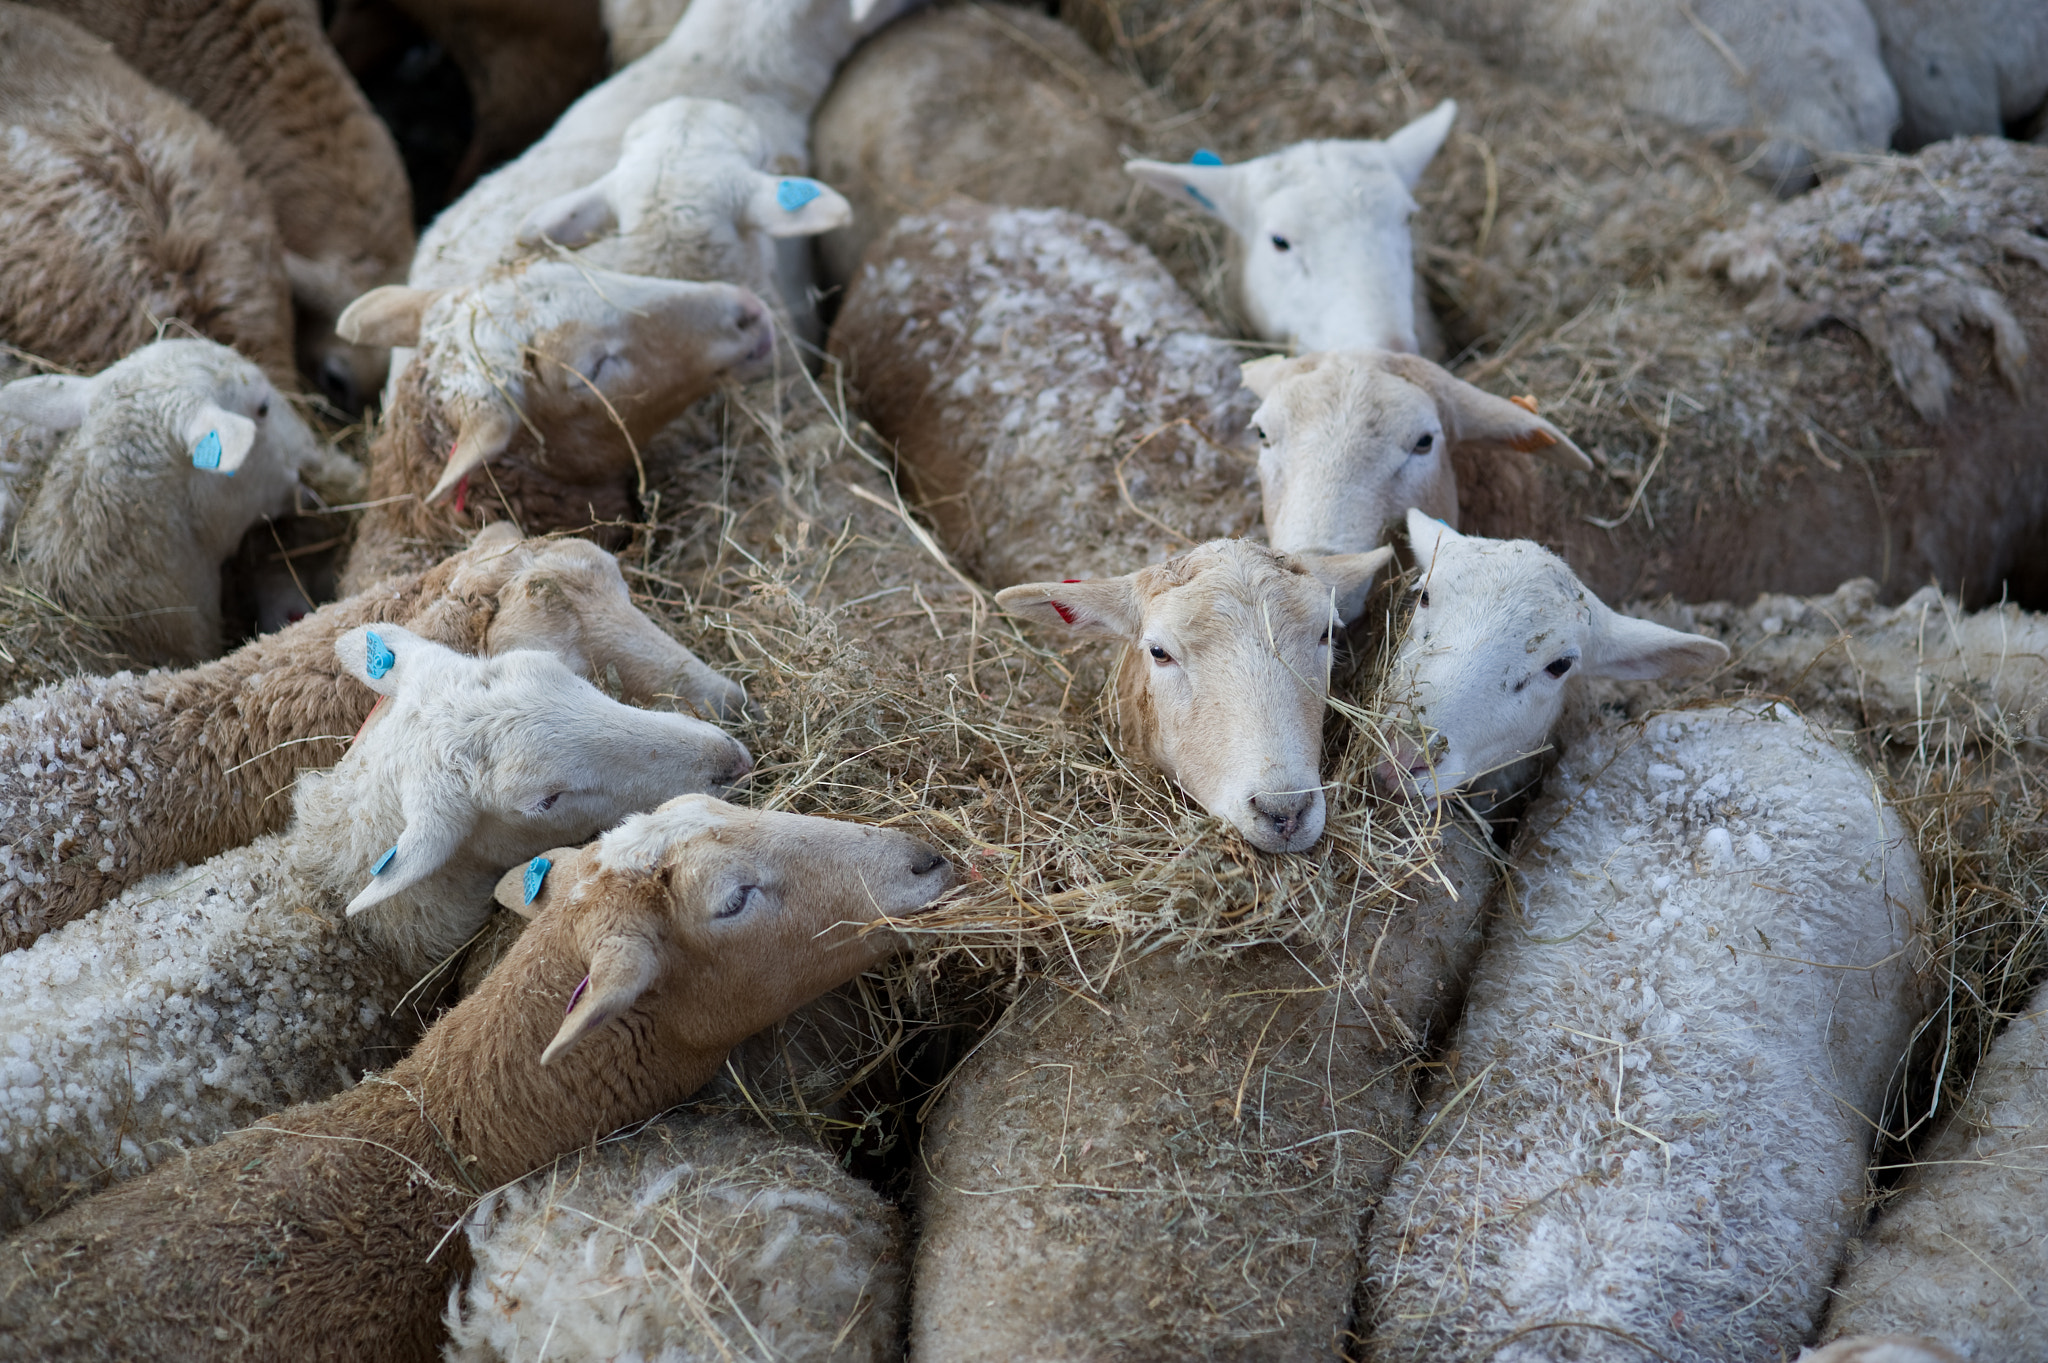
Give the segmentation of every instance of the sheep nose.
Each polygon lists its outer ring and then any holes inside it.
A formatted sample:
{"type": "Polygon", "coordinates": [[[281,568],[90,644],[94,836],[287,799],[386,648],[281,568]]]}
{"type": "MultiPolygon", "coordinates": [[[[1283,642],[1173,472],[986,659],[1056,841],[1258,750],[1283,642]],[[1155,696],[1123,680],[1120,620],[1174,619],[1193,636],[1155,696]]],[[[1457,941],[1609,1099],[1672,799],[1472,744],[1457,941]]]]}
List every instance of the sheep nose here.
{"type": "Polygon", "coordinates": [[[1279,841],[1284,844],[1292,841],[1314,803],[1315,791],[1291,791],[1285,792],[1260,793],[1252,796],[1251,803],[1259,816],[1271,824],[1279,841]]]}
{"type": "Polygon", "coordinates": [[[767,324],[768,316],[765,306],[757,299],[749,295],[740,300],[736,307],[733,324],[737,331],[744,334],[752,331],[767,324]]]}
{"type": "Polygon", "coordinates": [[[913,876],[923,877],[948,867],[949,863],[945,857],[929,847],[920,846],[915,853],[911,869],[913,876]]]}
{"type": "Polygon", "coordinates": [[[359,391],[352,366],[342,356],[330,355],[320,363],[315,379],[323,394],[335,407],[352,416],[360,414],[364,403],[364,395],[359,391]]]}
{"type": "Polygon", "coordinates": [[[719,779],[719,784],[727,786],[733,785],[750,773],[754,765],[751,755],[744,746],[735,741],[732,745],[734,752],[731,764],[719,779]]]}

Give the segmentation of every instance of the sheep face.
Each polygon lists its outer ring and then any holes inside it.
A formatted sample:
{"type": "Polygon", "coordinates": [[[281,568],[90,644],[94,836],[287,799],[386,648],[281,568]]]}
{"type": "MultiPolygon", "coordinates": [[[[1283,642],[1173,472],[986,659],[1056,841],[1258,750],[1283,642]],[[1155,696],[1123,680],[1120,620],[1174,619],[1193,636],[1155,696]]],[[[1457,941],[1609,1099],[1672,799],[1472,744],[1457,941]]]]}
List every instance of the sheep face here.
{"type": "Polygon", "coordinates": [[[444,291],[389,286],[356,299],[337,324],[338,332],[355,343],[417,346],[412,364],[428,366],[433,395],[457,428],[448,463],[427,501],[449,495],[463,478],[504,452],[524,429],[537,435],[551,474],[573,484],[600,484],[634,468],[634,449],[720,383],[752,376],[773,350],[774,329],[766,308],[751,292],[731,285],[646,278],[595,270],[576,262],[553,260],[506,268],[469,287],[444,291]]]}
{"type": "Polygon", "coordinates": [[[1383,141],[1307,141],[1235,166],[1129,161],[1128,173],[1224,221],[1238,238],[1241,298],[1248,320],[1260,336],[1308,351],[1366,347],[1411,352],[1417,350],[1412,250],[1408,221],[1416,206],[1411,192],[1447,134],[1457,107],[1448,100],[1383,141]]]}
{"type": "Polygon", "coordinates": [[[595,182],[546,202],[531,212],[517,231],[521,246],[543,249],[548,243],[584,251],[585,258],[603,267],[674,279],[726,280],[774,297],[776,239],[816,235],[850,223],[851,207],[841,195],[812,179],[767,174],[769,147],[756,122],[740,109],[721,101],[677,97],[650,108],[627,127],[615,167],[595,182]]]}
{"type": "Polygon", "coordinates": [[[811,816],[743,809],[701,796],[687,796],[625,821],[591,849],[546,874],[547,894],[534,907],[566,914],[590,964],[589,977],[541,1061],[549,1063],[629,1010],[654,1013],[664,1041],[695,1051],[724,1051],[883,959],[902,945],[894,933],[861,931],[879,919],[908,917],[932,905],[954,880],[951,865],[931,847],[901,832],[811,816]]]}
{"type": "Polygon", "coordinates": [[[1146,757],[1213,814],[1229,822],[1253,845],[1267,852],[1304,851],[1319,839],[1326,813],[1318,762],[1334,632],[1360,612],[1373,575],[1392,555],[1388,548],[1354,555],[1292,557],[1242,540],[1217,540],[1132,575],[1092,581],[1019,585],[998,593],[997,604],[1014,613],[1125,642],[1117,683],[1118,713],[1126,735],[1136,736],[1146,757]]]}
{"type": "Polygon", "coordinates": [[[1534,543],[1464,536],[1419,511],[1408,512],[1408,532],[1418,566],[1415,610],[1388,679],[1385,700],[1408,731],[1389,737],[1393,757],[1376,771],[1383,789],[1433,801],[1543,749],[1577,678],[1650,679],[1711,667],[1728,657],[1725,645],[1617,614],[1588,591],[1561,559],[1534,543]]]}
{"type": "Polygon", "coordinates": [[[389,348],[352,344],[335,333],[336,322],[350,302],[376,286],[389,264],[367,257],[350,260],[328,258],[314,259],[287,251],[283,259],[294,302],[296,362],[301,373],[311,376],[331,404],[350,414],[358,413],[385,382],[389,361],[389,348]]]}
{"type": "Polygon", "coordinates": [[[1252,420],[1261,445],[1260,473],[1269,542],[1284,552],[1359,553],[1378,544],[1385,523],[1412,506],[1455,526],[1458,494],[1449,448],[1453,443],[1489,450],[1537,451],[1566,467],[1587,468],[1591,463],[1561,431],[1526,408],[1468,385],[1420,356],[1380,351],[1340,351],[1294,358],[1270,357],[1243,365],[1244,382],[1262,401],[1252,420]]]}

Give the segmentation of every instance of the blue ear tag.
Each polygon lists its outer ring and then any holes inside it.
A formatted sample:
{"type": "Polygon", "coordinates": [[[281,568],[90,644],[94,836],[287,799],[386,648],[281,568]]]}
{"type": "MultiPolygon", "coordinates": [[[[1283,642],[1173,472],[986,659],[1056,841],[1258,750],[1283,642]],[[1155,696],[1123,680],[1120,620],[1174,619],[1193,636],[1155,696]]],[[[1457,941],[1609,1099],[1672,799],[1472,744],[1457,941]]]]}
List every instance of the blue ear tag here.
{"type": "Polygon", "coordinates": [[[1202,166],[1220,166],[1224,164],[1221,158],[1214,152],[1205,148],[1197,150],[1191,158],[1191,164],[1202,166]]]}
{"type": "Polygon", "coordinates": [[[202,469],[219,469],[223,453],[221,441],[217,430],[209,430],[194,446],[192,452],[192,462],[194,467],[202,469]]]}
{"type": "Polygon", "coordinates": [[[395,655],[374,631],[366,633],[367,652],[366,667],[369,676],[373,679],[381,680],[395,664],[395,655]]]}
{"type": "Polygon", "coordinates": [[[386,851],[372,867],[371,872],[373,876],[382,874],[392,862],[398,849],[395,844],[386,851]]]}
{"type": "Polygon", "coordinates": [[[552,864],[550,860],[543,856],[537,856],[529,862],[524,879],[524,902],[530,905],[536,897],[552,864]]]}
{"type": "Polygon", "coordinates": [[[776,193],[777,202],[783,210],[794,213],[819,197],[823,189],[816,181],[804,178],[787,178],[780,181],[776,193]]]}

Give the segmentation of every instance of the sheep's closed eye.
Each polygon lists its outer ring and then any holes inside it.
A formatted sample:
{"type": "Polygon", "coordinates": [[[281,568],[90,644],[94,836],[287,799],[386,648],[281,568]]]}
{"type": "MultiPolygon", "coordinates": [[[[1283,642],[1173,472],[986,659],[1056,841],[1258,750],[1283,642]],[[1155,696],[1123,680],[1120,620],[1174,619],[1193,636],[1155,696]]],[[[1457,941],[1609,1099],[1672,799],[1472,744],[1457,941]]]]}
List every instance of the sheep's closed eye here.
{"type": "Polygon", "coordinates": [[[534,813],[545,813],[557,803],[563,792],[555,791],[544,796],[534,806],[534,813]]]}
{"type": "Polygon", "coordinates": [[[729,919],[739,916],[757,904],[762,894],[760,887],[755,885],[745,885],[735,888],[714,916],[718,919],[729,919]]]}
{"type": "Polygon", "coordinates": [[[1291,250],[1291,241],[1283,235],[1275,234],[1269,238],[1273,247],[1277,252],[1287,252],[1291,250]]]}

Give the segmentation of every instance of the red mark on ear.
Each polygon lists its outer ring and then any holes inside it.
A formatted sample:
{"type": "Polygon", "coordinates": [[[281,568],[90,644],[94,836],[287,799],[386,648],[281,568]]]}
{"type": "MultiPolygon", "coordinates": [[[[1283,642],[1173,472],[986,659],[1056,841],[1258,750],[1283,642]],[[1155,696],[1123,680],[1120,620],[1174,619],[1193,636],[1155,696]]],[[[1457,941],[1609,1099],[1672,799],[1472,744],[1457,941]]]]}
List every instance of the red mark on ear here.
{"type": "Polygon", "coordinates": [[[1062,585],[1075,584],[1083,580],[1077,579],[1066,579],[1062,580],[1062,585]]]}
{"type": "Polygon", "coordinates": [[[1076,616],[1066,605],[1056,600],[1052,600],[1048,602],[1064,622],[1072,625],[1076,620],[1076,616]]]}
{"type": "Polygon", "coordinates": [[[1507,442],[1510,447],[1520,452],[1532,452],[1558,443],[1557,438],[1541,430],[1532,430],[1507,442]]]}
{"type": "Polygon", "coordinates": [[[351,746],[361,737],[386,701],[388,697],[380,693],[359,728],[349,741],[351,746]]]}
{"type": "Polygon", "coordinates": [[[1538,410],[1537,399],[1532,395],[1521,395],[1517,396],[1511,396],[1506,400],[1532,414],[1536,414],[1538,410]]]}
{"type": "Polygon", "coordinates": [[[453,505],[454,512],[459,516],[464,512],[469,475],[465,474],[458,482],[455,491],[453,505]]]}

